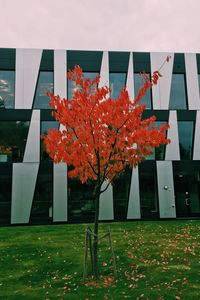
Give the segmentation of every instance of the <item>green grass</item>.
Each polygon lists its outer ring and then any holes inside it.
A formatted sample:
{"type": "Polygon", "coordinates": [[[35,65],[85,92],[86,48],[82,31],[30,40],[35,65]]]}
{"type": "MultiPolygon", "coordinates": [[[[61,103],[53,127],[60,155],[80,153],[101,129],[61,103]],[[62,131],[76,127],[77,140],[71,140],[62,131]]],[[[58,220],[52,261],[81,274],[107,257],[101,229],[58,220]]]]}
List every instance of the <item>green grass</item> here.
{"type": "MultiPolygon", "coordinates": [[[[200,299],[200,221],[160,221],[149,222],[139,222],[111,223],[111,229],[116,259],[118,274],[117,278],[113,282],[113,268],[107,240],[102,240],[99,251],[100,259],[100,268],[102,276],[97,284],[90,277],[84,285],[82,279],[83,265],[84,233],[86,225],[61,225],[21,227],[0,227],[0,299],[4,300],[9,299],[31,300],[44,299],[65,299],[69,300],[78,299],[82,300],[89,299],[113,300],[128,299],[165,299],[188,300],[200,299]]],[[[100,235],[106,231],[106,224],[100,224],[100,235]]]]}

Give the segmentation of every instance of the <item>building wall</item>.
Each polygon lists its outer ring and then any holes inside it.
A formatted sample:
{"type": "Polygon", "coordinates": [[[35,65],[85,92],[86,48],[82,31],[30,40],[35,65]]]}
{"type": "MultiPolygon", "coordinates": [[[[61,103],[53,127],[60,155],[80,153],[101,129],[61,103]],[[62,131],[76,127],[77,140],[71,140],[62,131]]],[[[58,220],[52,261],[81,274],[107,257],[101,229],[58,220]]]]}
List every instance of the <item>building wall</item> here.
{"type": "Polygon", "coordinates": [[[111,95],[114,99],[125,84],[131,97],[134,98],[141,84],[139,73],[144,70],[150,74],[161,66],[167,55],[171,56],[170,62],[163,67],[161,72],[163,76],[157,85],[143,98],[142,103],[146,104],[145,116],[156,115],[158,126],[165,122],[170,122],[168,136],[171,140],[171,144],[161,147],[137,168],[133,170],[126,170],[125,174],[116,180],[113,185],[101,197],[99,220],[151,219],[187,217],[186,218],[200,217],[200,99],[199,95],[200,77],[200,54],[118,52],[86,51],[49,50],[35,49],[0,49],[0,224],[27,224],[61,222],[87,222],[93,219],[92,183],[83,185],[77,180],[72,180],[67,177],[67,166],[63,164],[54,165],[47,155],[40,137],[41,133],[47,132],[48,128],[55,128],[59,126],[52,117],[48,104],[47,89],[63,97],[71,97],[73,90],[73,84],[66,79],[66,72],[68,68],[72,68],[77,64],[81,66],[86,76],[93,78],[99,73],[101,77],[100,85],[109,85],[112,90],[111,95]]]}

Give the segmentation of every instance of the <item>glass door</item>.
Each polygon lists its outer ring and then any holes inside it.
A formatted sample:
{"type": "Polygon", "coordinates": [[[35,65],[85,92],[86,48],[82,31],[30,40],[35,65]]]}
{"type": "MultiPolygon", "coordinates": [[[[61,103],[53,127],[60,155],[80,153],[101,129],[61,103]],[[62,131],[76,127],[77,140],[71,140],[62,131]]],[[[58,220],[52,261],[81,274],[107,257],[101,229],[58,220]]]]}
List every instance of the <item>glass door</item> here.
{"type": "Polygon", "coordinates": [[[157,191],[156,170],[155,162],[153,161],[147,161],[149,160],[145,161],[139,165],[139,170],[140,192],[140,197],[141,213],[141,217],[144,219],[155,219],[159,218],[158,202],[157,191]]]}
{"type": "Polygon", "coordinates": [[[176,211],[177,217],[200,217],[200,170],[195,170],[196,166],[193,168],[187,164],[182,164],[178,166],[175,163],[174,170],[174,187],[175,191],[176,211]]]}

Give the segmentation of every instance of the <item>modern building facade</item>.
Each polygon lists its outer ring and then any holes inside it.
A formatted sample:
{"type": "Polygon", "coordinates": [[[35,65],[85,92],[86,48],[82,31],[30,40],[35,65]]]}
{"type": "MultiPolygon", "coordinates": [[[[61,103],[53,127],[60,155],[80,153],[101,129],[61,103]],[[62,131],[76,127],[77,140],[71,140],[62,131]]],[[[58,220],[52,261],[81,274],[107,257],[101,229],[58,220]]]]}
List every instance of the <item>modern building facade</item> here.
{"type": "Polygon", "coordinates": [[[172,143],[159,148],[147,159],[135,169],[126,171],[102,196],[100,204],[100,220],[191,218],[200,218],[200,77],[200,54],[117,52],[26,49],[0,49],[0,224],[44,224],[58,222],[87,222],[93,220],[92,183],[82,185],[78,179],[69,179],[67,175],[67,166],[63,164],[54,164],[49,158],[40,137],[44,133],[50,128],[58,127],[57,123],[52,117],[48,104],[47,89],[61,96],[70,98],[73,92],[73,84],[66,79],[66,70],[80,64],[86,76],[93,78],[99,73],[101,77],[101,85],[109,85],[112,90],[111,95],[114,99],[124,85],[133,99],[141,84],[139,73],[144,70],[149,74],[159,68],[169,54],[172,60],[162,68],[162,77],[157,85],[141,101],[147,105],[144,117],[156,114],[158,126],[165,122],[169,122],[170,128],[167,133],[172,143]]]}

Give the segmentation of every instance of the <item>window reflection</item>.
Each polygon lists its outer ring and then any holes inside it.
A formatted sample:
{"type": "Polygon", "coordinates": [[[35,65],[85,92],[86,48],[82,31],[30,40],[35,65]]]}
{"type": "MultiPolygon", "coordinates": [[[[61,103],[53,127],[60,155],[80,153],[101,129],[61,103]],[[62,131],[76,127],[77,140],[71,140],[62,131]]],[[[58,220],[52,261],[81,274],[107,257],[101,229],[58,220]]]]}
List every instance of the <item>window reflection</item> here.
{"type": "Polygon", "coordinates": [[[184,74],[173,74],[172,76],[171,91],[170,96],[169,109],[187,109],[186,97],[185,82],[185,78],[184,74]]]}
{"type": "Polygon", "coordinates": [[[0,70],[0,108],[6,108],[11,109],[9,108],[14,108],[14,95],[15,77],[15,72],[13,71],[4,70],[0,70]]]}
{"type": "Polygon", "coordinates": [[[93,221],[94,219],[94,198],[93,194],[94,188],[94,183],[90,181],[90,182],[83,184],[77,179],[73,179],[69,178],[68,181],[68,188],[69,214],[69,218],[71,221],[82,222],[86,222],[93,221]]]}
{"type": "Polygon", "coordinates": [[[1,121],[0,124],[0,162],[22,162],[27,138],[29,126],[29,122],[19,121],[1,121]]]}
{"type": "Polygon", "coordinates": [[[47,71],[40,71],[37,85],[35,98],[34,101],[34,108],[39,109],[50,109],[49,104],[49,98],[46,94],[48,91],[52,93],[53,93],[53,72],[47,71]]]}
{"type": "MultiPolygon", "coordinates": [[[[72,99],[74,93],[76,88],[78,87],[75,86],[75,82],[71,80],[68,80],[67,86],[68,92],[67,90],[67,95],[68,99],[72,99]]],[[[93,80],[100,74],[97,72],[84,72],[84,77],[86,78],[90,78],[88,79],[93,80]]]]}
{"type": "MultiPolygon", "coordinates": [[[[151,93],[150,89],[148,89],[145,95],[144,95],[139,103],[139,105],[143,105],[142,104],[146,105],[146,109],[150,109],[152,108],[151,99],[151,93]]],[[[135,73],[134,76],[134,84],[135,98],[138,94],[139,90],[142,86],[143,84],[141,78],[140,73],[135,73]]],[[[150,78],[150,74],[147,73],[147,74],[150,78]]]]}
{"type": "Polygon", "coordinates": [[[182,160],[188,160],[192,159],[192,153],[193,137],[193,133],[194,123],[191,121],[179,121],[178,124],[179,141],[180,151],[180,156],[182,160]]]}
{"type": "MultiPolygon", "coordinates": [[[[41,126],[41,134],[47,134],[49,129],[51,129],[49,128],[55,129],[59,128],[59,123],[55,121],[42,121],[41,126]]],[[[43,140],[41,140],[41,160],[51,160],[51,159],[48,154],[46,150],[46,148],[44,144],[43,140]]]]}
{"type": "Polygon", "coordinates": [[[110,73],[109,77],[111,92],[111,98],[116,99],[119,95],[121,91],[125,86],[126,77],[126,73],[110,73]]]}

